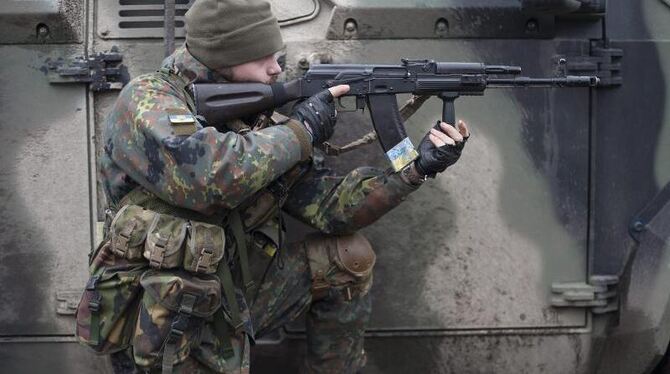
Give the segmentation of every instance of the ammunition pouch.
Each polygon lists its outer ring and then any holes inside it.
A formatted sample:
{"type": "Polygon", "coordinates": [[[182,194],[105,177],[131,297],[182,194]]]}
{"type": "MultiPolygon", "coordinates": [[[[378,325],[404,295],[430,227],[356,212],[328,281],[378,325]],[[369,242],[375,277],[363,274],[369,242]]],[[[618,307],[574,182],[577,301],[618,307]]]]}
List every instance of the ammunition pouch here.
{"type": "Polygon", "coordinates": [[[183,265],[184,269],[196,273],[201,273],[210,274],[215,273],[219,262],[223,258],[226,240],[225,231],[219,226],[198,222],[192,221],[189,226],[189,239],[187,242],[183,265]]]}
{"type": "Polygon", "coordinates": [[[76,336],[79,342],[92,348],[96,353],[107,354],[126,349],[129,345],[133,333],[137,312],[137,308],[141,292],[140,277],[147,269],[145,264],[130,262],[113,257],[111,244],[107,240],[100,248],[95,262],[92,267],[92,274],[87,283],[77,308],[76,317],[76,336]]]}
{"type": "Polygon", "coordinates": [[[149,227],[154,220],[156,214],[152,211],[143,209],[142,207],[135,205],[126,205],[119,210],[112,221],[109,230],[111,241],[112,250],[116,256],[133,260],[142,258],[144,245],[149,227]]]}
{"type": "Polygon", "coordinates": [[[333,289],[341,294],[344,300],[350,301],[355,297],[359,297],[368,293],[372,283],[372,270],[376,260],[376,256],[368,240],[361,233],[355,233],[351,235],[326,237],[319,235],[314,235],[307,238],[304,242],[304,246],[309,263],[312,280],[312,286],[311,290],[313,302],[330,296],[333,289]]]}
{"type": "Polygon", "coordinates": [[[149,270],[142,275],[140,283],[144,292],[140,305],[133,341],[133,352],[135,363],[143,368],[152,368],[162,364],[163,373],[171,373],[173,365],[183,362],[190,353],[191,348],[199,345],[201,330],[206,320],[211,318],[221,305],[221,288],[219,279],[212,275],[195,275],[181,271],[163,271],[149,270]]]}
{"type": "Polygon", "coordinates": [[[148,260],[151,267],[157,269],[170,269],[178,267],[182,265],[184,254],[183,247],[187,229],[187,222],[180,218],[164,214],[156,213],[148,231],[147,238],[145,243],[144,258],[148,260]]]}

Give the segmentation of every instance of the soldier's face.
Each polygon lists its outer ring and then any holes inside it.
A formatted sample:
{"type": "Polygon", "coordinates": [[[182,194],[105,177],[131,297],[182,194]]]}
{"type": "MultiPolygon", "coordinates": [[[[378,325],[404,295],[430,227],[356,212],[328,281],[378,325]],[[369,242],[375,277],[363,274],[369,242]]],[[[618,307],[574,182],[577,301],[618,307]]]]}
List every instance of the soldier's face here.
{"type": "Polygon", "coordinates": [[[233,66],[230,69],[230,80],[234,82],[254,82],[270,84],[276,82],[278,76],[282,71],[277,61],[275,54],[273,54],[262,58],[242,64],[233,66]]]}

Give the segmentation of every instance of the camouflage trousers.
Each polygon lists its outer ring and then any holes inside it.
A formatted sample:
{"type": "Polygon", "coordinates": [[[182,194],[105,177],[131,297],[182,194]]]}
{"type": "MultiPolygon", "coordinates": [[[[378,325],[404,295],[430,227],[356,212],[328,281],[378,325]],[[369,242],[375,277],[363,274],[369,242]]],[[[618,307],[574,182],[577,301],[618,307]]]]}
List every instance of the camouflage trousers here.
{"type": "MultiPolygon", "coordinates": [[[[325,276],[333,287],[320,300],[314,300],[312,293],[312,278],[305,243],[299,242],[284,248],[279,256],[270,263],[270,258],[262,251],[252,251],[249,258],[254,278],[260,280],[266,270],[265,279],[250,302],[250,316],[255,332],[255,337],[260,338],[304,314],[306,323],[307,350],[303,367],[305,373],[341,374],[356,373],[364,366],[366,359],[363,348],[364,332],[372,310],[368,292],[372,280],[371,276],[358,281],[345,274],[335,271],[325,276]]],[[[249,373],[249,344],[245,336],[234,339],[235,356],[226,360],[219,357],[205,357],[201,354],[193,355],[174,367],[174,373],[249,373]]],[[[126,351],[112,356],[115,373],[134,373],[134,366],[126,351]]]]}

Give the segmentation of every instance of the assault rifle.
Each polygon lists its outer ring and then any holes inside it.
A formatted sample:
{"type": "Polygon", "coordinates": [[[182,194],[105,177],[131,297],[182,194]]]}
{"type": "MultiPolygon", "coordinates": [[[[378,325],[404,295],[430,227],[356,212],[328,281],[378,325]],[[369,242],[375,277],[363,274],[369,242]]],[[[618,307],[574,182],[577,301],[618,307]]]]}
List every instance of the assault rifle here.
{"type": "Polygon", "coordinates": [[[345,96],[354,96],[356,109],[369,108],[373,126],[380,144],[397,172],[416,157],[416,151],[407,137],[402,118],[399,112],[395,95],[405,93],[436,96],[443,100],[442,121],[455,125],[455,114],[454,101],[461,95],[476,96],[483,95],[486,88],[495,87],[592,87],[598,85],[599,79],[593,76],[569,76],[546,78],[532,78],[520,76],[521,68],[517,66],[487,65],[480,63],[448,62],[437,62],[430,60],[414,60],[402,59],[402,65],[321,64],[313,66],[300,78],[287,82],[268,85],[260,83],[229,83],[221,84],[211,83],[195,84],[191,87],[195,100],[197,114],[203,116],[209,124],[216,126],[232,119],[241,118],[282,106],[290,101],[307,98],[327,88],[342,84],[350,85],[350,90],[345,96]]]}

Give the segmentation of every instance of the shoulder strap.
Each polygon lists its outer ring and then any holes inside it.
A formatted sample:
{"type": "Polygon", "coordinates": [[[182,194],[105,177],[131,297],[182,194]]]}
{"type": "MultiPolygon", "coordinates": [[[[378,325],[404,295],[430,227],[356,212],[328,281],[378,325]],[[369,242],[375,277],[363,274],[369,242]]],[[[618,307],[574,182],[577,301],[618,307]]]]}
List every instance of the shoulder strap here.
{"type": "Polygon", "coordinates": [[[158,71],[162,78],[166,80],[173,88],[181,94],[186,102],[189,109],[193,115],[196,115],[197,113],[196,107],[194,99],[190,93],[187,89],[189,82],[185,79],[176,73],[171,69],[165,67],[161,67],[158,71]]]}
{"type": "Polygon", "coordinates": [[[244,290],[248,301],[251,291],[254,286],[249,267],[247,235],[245,233],[239,210],[233,210],[229,216],[230,221],[229,221],[235,240],[240,263],[244,290]]]}

